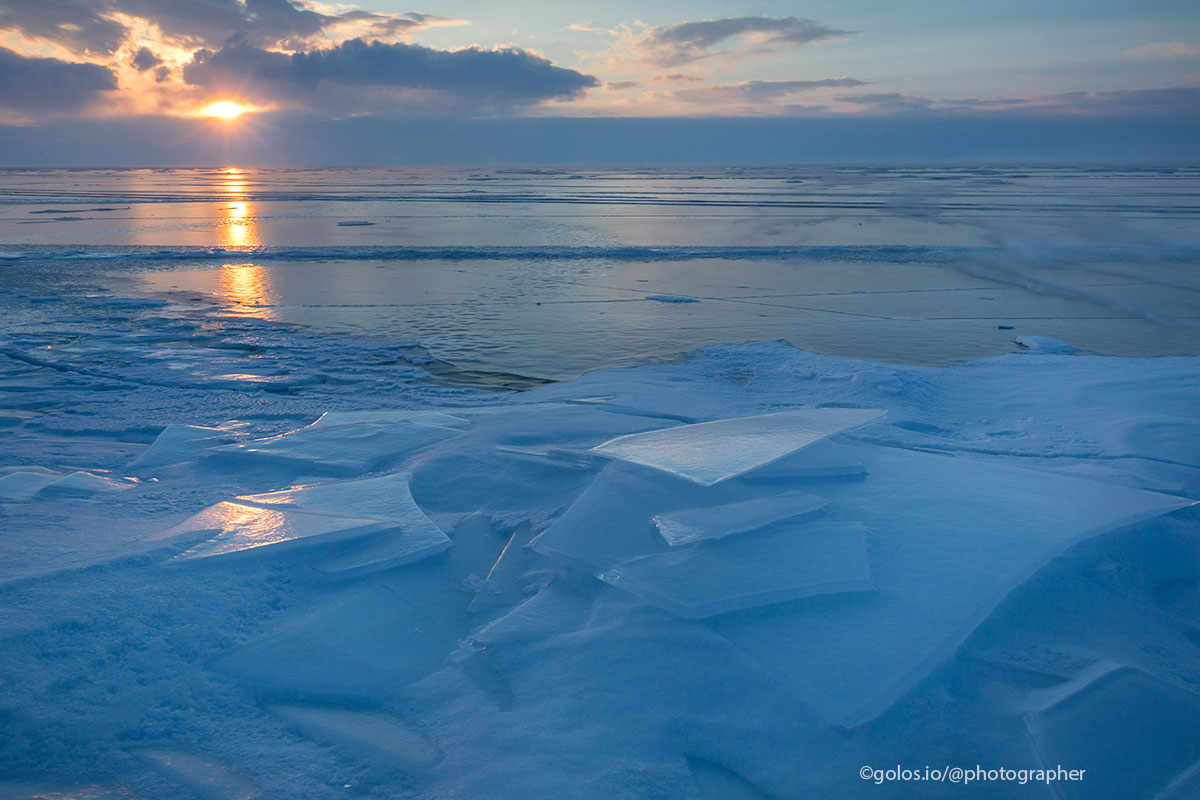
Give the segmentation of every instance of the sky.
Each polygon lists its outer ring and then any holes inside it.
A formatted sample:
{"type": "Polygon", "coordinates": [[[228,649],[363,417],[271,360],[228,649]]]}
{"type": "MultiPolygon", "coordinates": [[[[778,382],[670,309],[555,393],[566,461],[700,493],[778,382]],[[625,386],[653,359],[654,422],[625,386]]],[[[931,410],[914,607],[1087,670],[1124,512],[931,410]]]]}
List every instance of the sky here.
{"type": "Polygon", "coordinates": [[[606,161],[674,160],[664,135],[681,143],[675,156],[704,161],[782,161],[964,158],[1184,160],[1200,158],[1200,6],[1192,2],[915,0],[903,4],[862,0],[742,3],[719,0],[636,2],[434,0],[418,8],[392,0],[366,0],[362,5],[296,0],[0,0],[0,163],[189,163],[239,158],[266,163],[467,163],[522,160],[606,161]],[[509,140],[507,150],[483,139],[509,140]]]}

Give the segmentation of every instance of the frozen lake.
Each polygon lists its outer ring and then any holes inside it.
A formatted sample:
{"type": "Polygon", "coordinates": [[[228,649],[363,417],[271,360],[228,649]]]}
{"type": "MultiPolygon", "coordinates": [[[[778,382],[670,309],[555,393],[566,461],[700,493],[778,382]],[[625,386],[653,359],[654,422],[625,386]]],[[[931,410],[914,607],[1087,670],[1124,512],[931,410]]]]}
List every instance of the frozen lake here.
{"type": "Polygon", "coordinates": [[[16,252],[71,252],[75,272],[90,272],[89,253],[106,255],[105,272],[137,275],[136,291],[182,303],[216,303],[235,314],[300,324],[330,333],[420,343],[438,357],[465,368],[565,379],[593,368],[641,363],[716,343],[784,339],[799,347],[832,355],[934,365],[1009,352],[1019,334],[1050,335],[1088,352],[1132,356],[1200,353],[1200,298],[1199,171],[1044,167],[998,168],[797,168],[548,170],[470,169],[8,171],[0,197],[0,239],[16,252]]]}

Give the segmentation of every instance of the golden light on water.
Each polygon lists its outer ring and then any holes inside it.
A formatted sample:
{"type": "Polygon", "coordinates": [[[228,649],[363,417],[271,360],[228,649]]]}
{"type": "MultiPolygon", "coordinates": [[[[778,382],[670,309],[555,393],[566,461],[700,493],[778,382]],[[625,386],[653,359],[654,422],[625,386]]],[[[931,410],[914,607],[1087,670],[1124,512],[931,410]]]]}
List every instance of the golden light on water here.
{"type": "Polygon", "coordinates": [[[265,271],[261,266],[247,263],[241,264],[226,264],[221,266],[218,282],[219,295],[223,301],[242,308],[236,310],[254,316],[262,316],[257,310],[249,307],[261,305],[266,301],[268,290],[265,271]]]}
{"type": "Polygon", "coordinates": [[[247,182],[242,170],[231,167],[222,170],[222,177],[218,187],[229,203],[222,207],[222,216],[219,222],[219,244],[224,247],[244,247],[257,246],[259,242],[255,225],[253,203],[247,199],[247,182]]]}
{"type": "Polygon", "coordinates": [[[228,101],[221,101],[211,104],[203,110],[205,115],[227,120],[234,119],[249,110],[247,107],[240,104],[228,101]]]}

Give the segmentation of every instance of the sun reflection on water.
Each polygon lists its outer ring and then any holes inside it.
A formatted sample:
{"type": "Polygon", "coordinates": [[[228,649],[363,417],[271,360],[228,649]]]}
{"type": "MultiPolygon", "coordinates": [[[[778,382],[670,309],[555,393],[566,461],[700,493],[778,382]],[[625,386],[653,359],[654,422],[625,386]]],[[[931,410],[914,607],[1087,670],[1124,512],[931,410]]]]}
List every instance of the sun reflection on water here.
{"type": "Polygon", "coordinates": [[[222,171],[222,178],[218,188],[230,205],[221,207],[223,213],[219,223],[219,244],[223,247],[251,247],[259,244],[255,221],[253,205],[247,198],[247,182],[242,171],[236,168],[228,168],[222,171]]]}
{"type": "Polygon", "coordinates": [[[218,292],[222,301],[231,305],[236,313],[265,318],[270,317],[262,307],[269,302],[269,286],[266,270],[261,266],[249,263],[225,264],[221,267],[218,279],[218,292]]]}

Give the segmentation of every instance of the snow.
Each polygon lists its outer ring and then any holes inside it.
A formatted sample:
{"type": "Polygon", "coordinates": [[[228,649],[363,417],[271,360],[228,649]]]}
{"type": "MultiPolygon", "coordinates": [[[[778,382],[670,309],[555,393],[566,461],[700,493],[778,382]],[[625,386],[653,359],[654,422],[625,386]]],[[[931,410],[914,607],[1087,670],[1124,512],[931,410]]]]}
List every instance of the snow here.
{"type": "Polygon", "coordinates": [[[720,420],[619,437],[593,448],[592,452],[670,472],[703,485],[711,485],[775,461],[832,435],[877,420],[884,412],[877,409],[820,408],[790,411],[744,418],[720,420]]]}
{"type": "Polygon", "coordinates": [[[1061,764],[1087,770],[1087,779],[1079,783],[1060,783],[1056,787],[1063,798],[1188,797],[1189,793],[1172,794],[1193,777],[1200,760],[1200,701],[1194,693],[1175,687],[1138,669],[1124,667],[1107,670],[1058,701],[1028,714],[1026,720],[1040,760],[1049,769],[1061,764]],[[1148,758],[1143,748],[1146,742],[1154,742],[1153,758],[1148,758]]]}
{"type": "Polygon", "coordinates": [[[654,516],[653,521],[666,542],[673,547],[707,539],[714,539],[765,527],[773,523],[798,517],[820,509],[828,504],[827,500],[805,492],[791,491],[755,500],[749,500],[703,509],[688,509],[654,516]]]}
{"type": "Polygon", "coordinates": [[[14,471],[0,477],[0,501],[15,502],[27,501],[58,479],[57,475],[43,472],[21,471],[14,471]]]}

